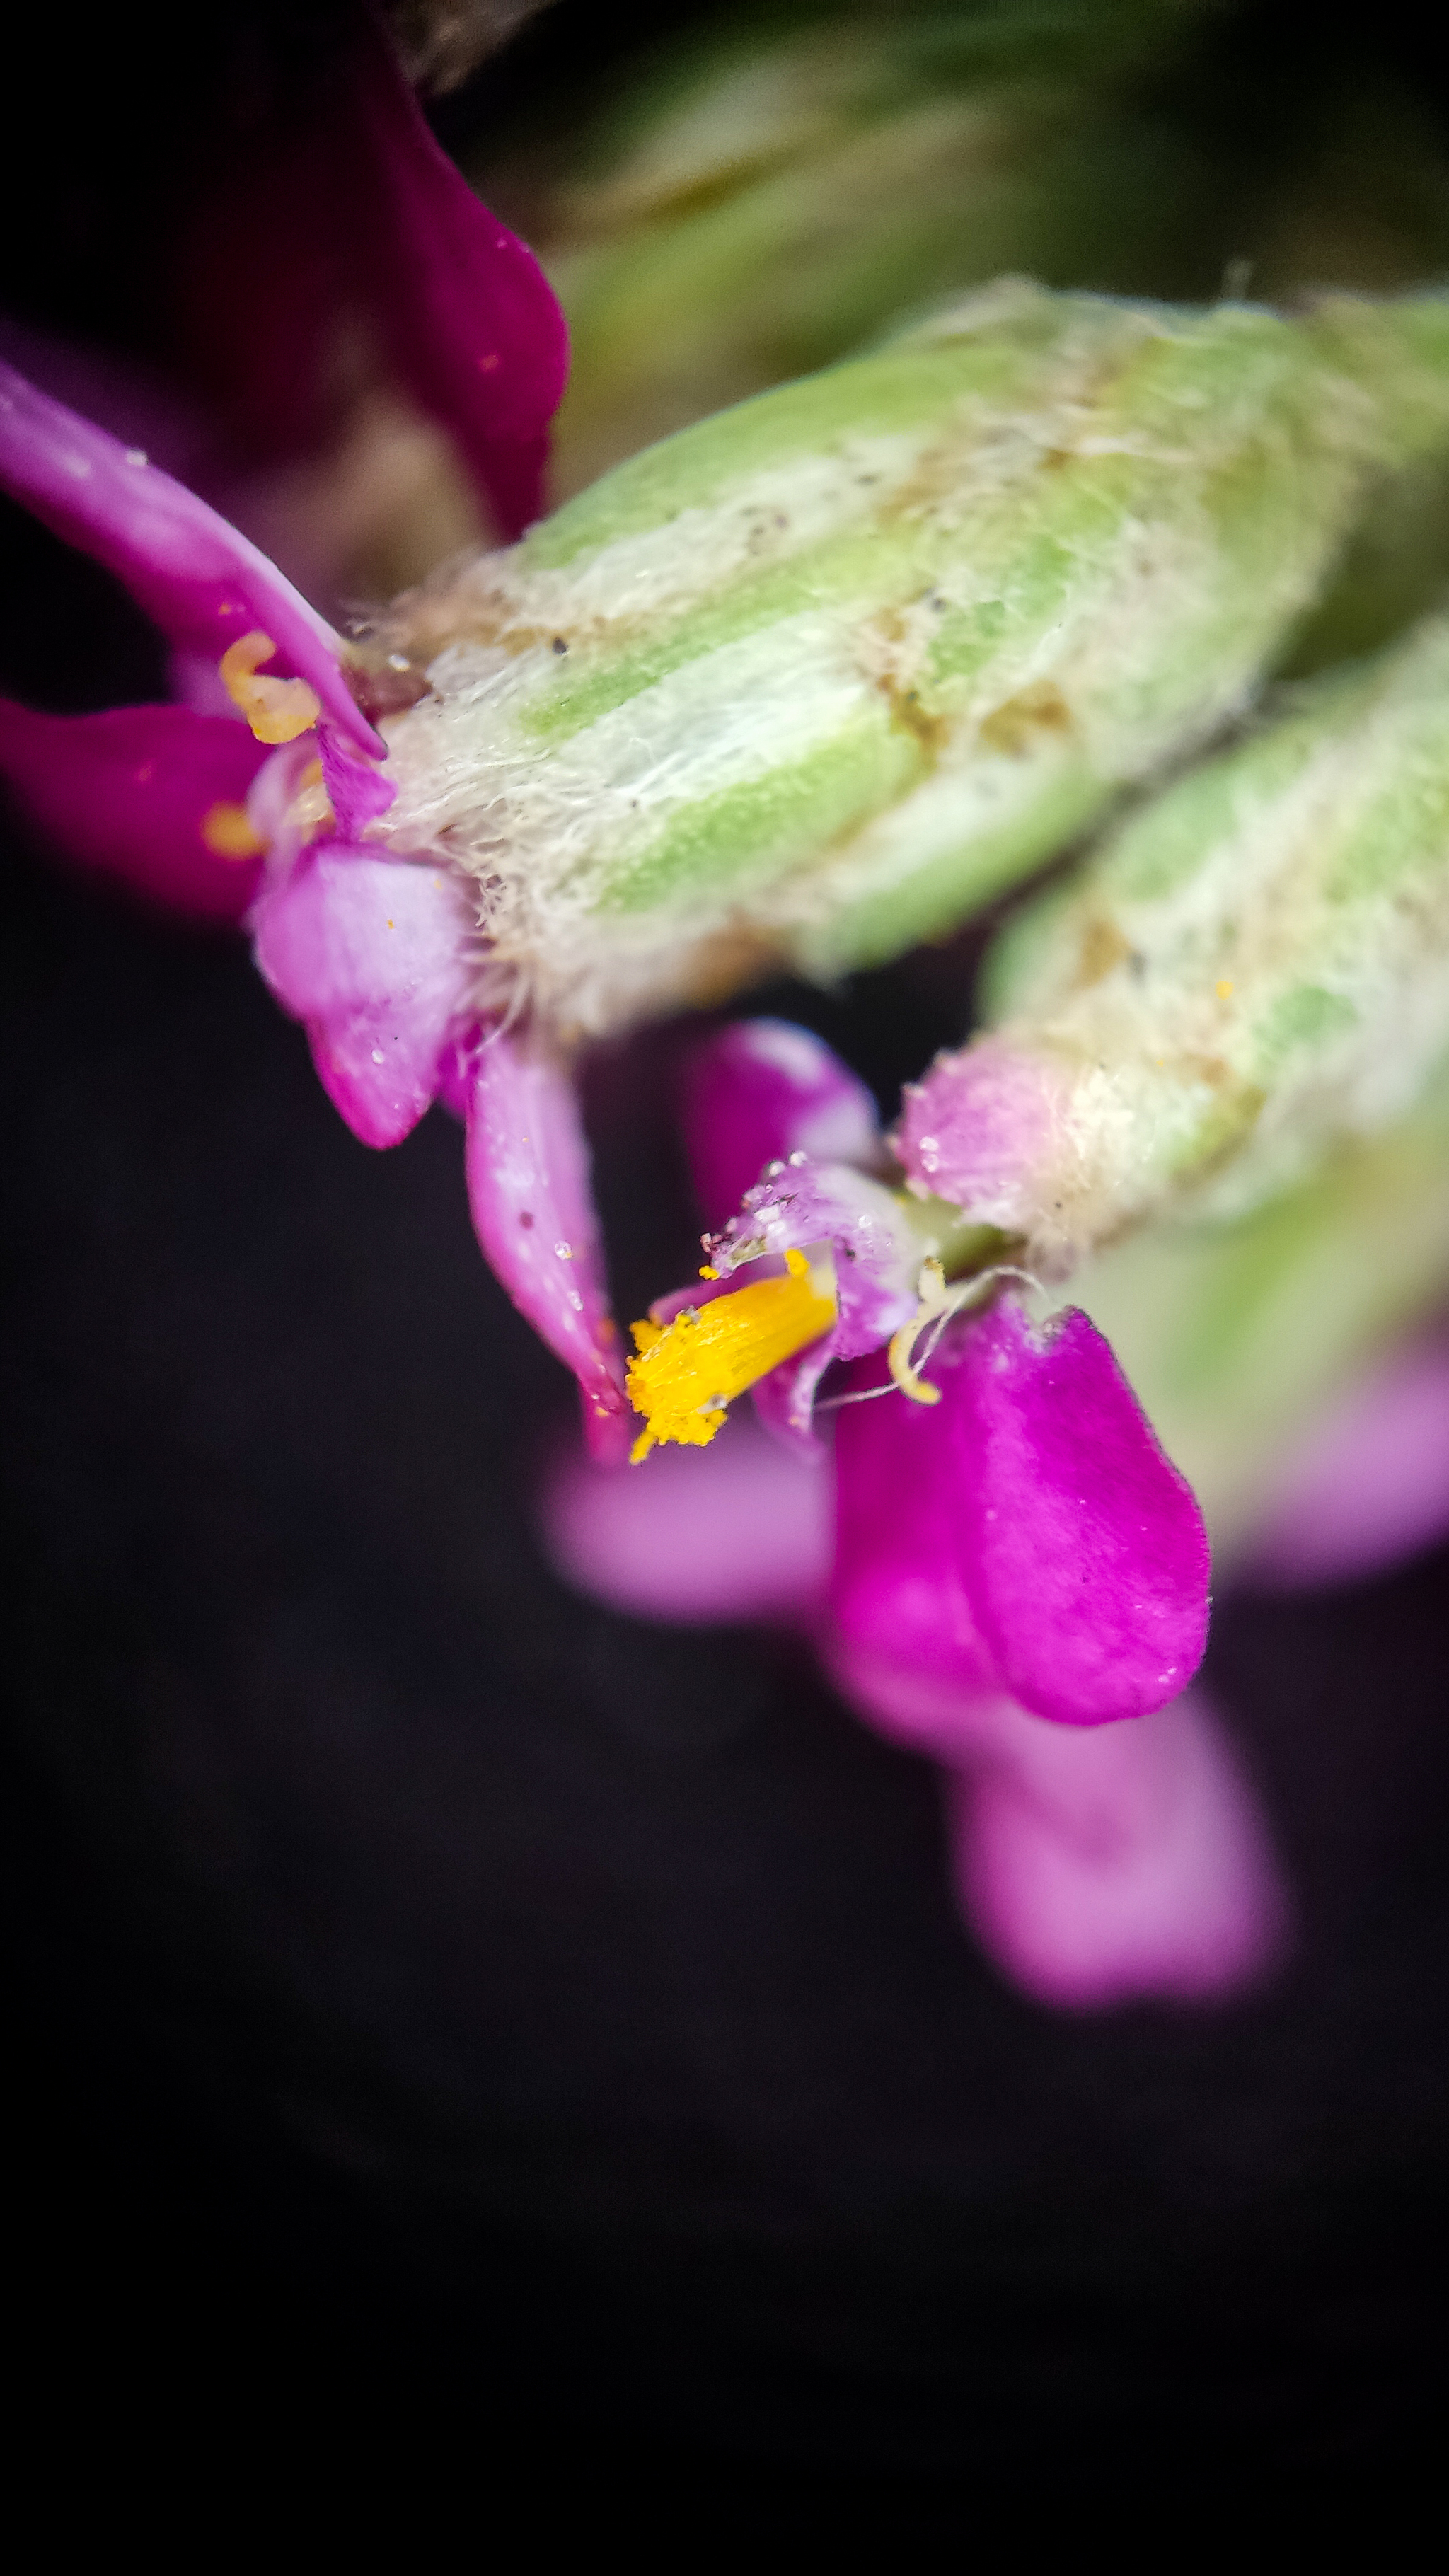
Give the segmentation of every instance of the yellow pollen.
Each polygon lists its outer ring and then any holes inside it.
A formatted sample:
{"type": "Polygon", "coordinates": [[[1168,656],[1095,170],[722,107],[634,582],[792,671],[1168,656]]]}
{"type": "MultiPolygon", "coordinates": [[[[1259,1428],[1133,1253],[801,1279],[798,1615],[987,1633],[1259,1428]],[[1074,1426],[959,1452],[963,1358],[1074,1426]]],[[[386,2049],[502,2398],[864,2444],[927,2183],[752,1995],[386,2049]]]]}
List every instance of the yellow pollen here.
{"type": "Polygon", "coordinates": [[[1224,1001],[1231,997],[1234,987],[1232,979],[1219,979],[1216,985],[1216,992],[1217,998],[1224,1001]]]}
{"type": "Polygon", "coordinates": [[[258,740],[269,745],[287,744],[316,724],[320,715],[320,701],[305,680],[258,676],[258,666],[276,652],[274,640],[258,629],[237,640],[223,653],[218,668],[223,684],[258,740]]]}
{"type": "Polygon", "coordinates": [[[832,1266],[827,1259],[812,1264],[802,1252],[786,1253],[787,1275],[758,1281],[695,1308],[684,1308],[664,1327],[647,1320],[632,1325],[637,1355],[628,1363],[627,1384],[631,1403],[647,1424],[632,1448],[631,1461],[638,1464],[656,1443],[706,1446],[724,1424],[729,1401],[829,1329],[837,1313],[832,1266]]]}
{"type": "Polygon", "coordinates": [[[242,861],[261,854],[267,845],[253,827],[243,804],[220,799],[207,809],[200,826],[200,835],[205,846],[213,855],[228,861],[242,861]]]}

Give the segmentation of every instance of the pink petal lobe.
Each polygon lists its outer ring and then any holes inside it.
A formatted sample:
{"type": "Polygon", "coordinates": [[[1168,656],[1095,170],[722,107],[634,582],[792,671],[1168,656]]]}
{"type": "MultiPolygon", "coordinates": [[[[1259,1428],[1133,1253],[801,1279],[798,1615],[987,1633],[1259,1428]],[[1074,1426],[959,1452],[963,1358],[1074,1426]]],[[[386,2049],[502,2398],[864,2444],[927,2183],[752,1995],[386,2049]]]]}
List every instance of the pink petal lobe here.
{"type": "Polygon", "coordinates": [[[1441,1541],[1449,1531],[1449,1341],[1440,1338],[1400,1352],[1335,1403],[1289,1458],[1256,1537],[1246,1572],[1265,1588],[1308,1587],[1370,1576],[1441,1541]]]}
{"type": "Polygon", "coordinates": [[[948,1338],[937,1363],[941,1383],[960,1378],[961,1504],[973,1599],[1007,1691],[1031,1710],[1069,1724],[1090,1725],[1145,1713],[1179,1694],[1197,1668],[1207,1640],[1210,1560],[1205,1529],[1192,1490],[1164,1455],[1106,1341],[1078,1310],[1069,1310],[1040,1330],[1011,1298],[948,1338]]]}
{"type": "Polygon", "coordinates": [[[253,899],[262,866],[258,855],[227,860],[208,845],[203,832],[219,806],[237,821],[265,752],[241,724],[167,705],[129,707],[80,716],[43,715],[0,699],[0,769],[39,828],[75,861],[148,899],[205,921],[239,922],[253,899]]]}
{"type": "Polygon", "coordinates": [[[556,1567],[578,1590],[636,1616],[681,1623],[808,1618],[820,1604],[828,1576],[832,1541],[830,1476],[824,1463],[791,1457],[764,1435],[745,1414],[732,1418],[707,1451],[672,1447],[656,1451],[638,1472],[621,1478],[572,1451],[557,1462],[544,1488],[540,1506],[548,1551],[556,1567]]]}
{"type": "Polygon", "coordinates": [[[504,1031],[488,1037],[479,1050],[468,1113],[466,1168],[472,1218],[483,1250],[500,1283],[549,1348],[574,1372],[580,1386],[586,1431],[595,1455],[610,1464],[627,1452],[631,1415],[624,1391],[618,1332],[609,1308],[601,1235],[592,1196],[589,1153],[573,1084],[566,1070],[504,1031]]]}
{"type": "Polygon", "coordinates": [[[272,637],[278,649],[266,671],[306,679],[333,722],[365,752],[382,757],[386,747],[353,701],[341,672],[338,636],[264,556],[211,508],[147,459],[0,364],[0,485],[62,538],[107,566],[174,645],[218,659],[231,643],[260,628],[272,637]]]}
{"type": "Polygon", "coordinates": [[[549,423],[562,395],[568,364],[567,331],[559,305],[530,251],[485,208],[433,137],[381,31],[371,27],[361,42],[355,76],[354,190],[348,206],[394,354],[420,402],[450,430],[492,502],[506,537],[515,537],[539,514],[549,423]]]}
{"type": "Polygon", "coordinates": [[[992,1741],[947,1786],[957,1883],[967,1920],[1007,1978],[1039,2001],[1069,2010],[1103,2010],[1151,1997],[1192,2003],[1218,2000],[1254,1984],[1281,1962],[1290,1941],[1290,1907],[1259,1802],[1206,1698],[1194,1691],[1142,1722],[1086,1733],[1051,1726],[1005,1705],[995,1713],[992,1741]]]}
{"type": "Polygon", "coordinates": [[[437,1095],[440,1063],[453,1024],[467,1003],[467,912],[451,885],[433,868],[388,860],[335,842],[308,849],[289,878],[265,890],[251,917],[258,966],[279,1002],[306,1025],[320,1077],[338,1109],[363,1142],[382,1148],[401,1142],[437,1095]]]}
{"type": "Polygon", "coordinates": [[[709,1227],[723,1226],[772,1161],[784,1161],[798,1149],[817,1161],[871,1164],[879,1159],[880,1139],[874,1103],[868,1091],[819,1038],[792,1023],[763,1018],[729,1025],[696,1050],[687,1066],[684,1091],[684,1134],[695,1190],[709,1227]]]}

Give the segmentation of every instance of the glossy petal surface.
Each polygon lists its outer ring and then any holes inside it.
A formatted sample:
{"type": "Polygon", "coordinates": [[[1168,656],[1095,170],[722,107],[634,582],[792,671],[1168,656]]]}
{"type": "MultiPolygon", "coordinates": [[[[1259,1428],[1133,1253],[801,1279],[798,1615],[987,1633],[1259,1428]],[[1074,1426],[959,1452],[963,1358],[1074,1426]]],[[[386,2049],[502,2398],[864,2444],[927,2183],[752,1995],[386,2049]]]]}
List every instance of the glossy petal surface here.
{"type": "Polygon", "coordinates": [[[965,1408],[951,1379],[944,1402],[930,1410],[909,1403],[891,1388],[883,1365],[875,1360],[853,1373],[852,1392],[885,1387],[872,1401],[847,1404],[836,1417],[837,1531],[831,1605],[845,1652],[947,1685],[954,1694],[994,1696],[1002,1687],[997,1659],[983,1630],[971,1587],[971,1552],[963,1534],[967,1486],[974,1471],[965,1408]]]}
{"type": "Polygon", "coordinates": [[[206,844],[203,828],[218,805],[237,815],[266,754],[243,725],[170,705],[136,706],[79,716],[42,715],[0,699],[0,767],[35,823],[66,855],[141,895],[202,920],[240,921],[257,889],[260,858],[224,859],[206,844]]]}
{"type": "Polygon", "coordinates": [[[121,442],[0,365],[0,485],[67,541],[107,565],[171,642],[219,656],[249,631],[264,630],[278,646],[268,674],[290,673],[309,682],[327,714],[361,749],[380,757],[386,749],[354,702],[341,675],[339,638],[263,554],[196,496],[121,442]]]}
{"type": "Polygon", "coordinates": [[[463,951],[468,921],[453,889],[435,870],[391,861],[333,843],[306,852],[288,881],[265,892],[252,917],[257,963],[279,1002],[307,1026],[320,1076],[339,1110],[363,1141],[380,1148],[398,1143],[436,1096],[440,1056],[468,991],[463,951]]]}
{"type": "Polygon", "coordinates": [[[508,1294],[550,1349],[576,1374],[583,1397],[585,1426],[596,1454],[610,1462],[626,1453],[631,1418],[623,1388],[617,1329],[609,1310],[602,1242],[590,1182],[590,1158],[573,1083],[558,1063],[528,1051],[506,1032],[489,1037],[479,1049],[468,1112],[466,1166],[472,1218],[485,1255],[508,1294]]]}
{"type": "MultiPolygon", "coordinates": [[[[1163,1455],[1105,1341],[1074,1311],[1040,1332],[1009,1299],[986,1316],[957,1323],[930,1367],[942,1400],[925,1408],[892,1393],[841,1409],[836,1427],[839,1531],[833,1604],[848,1645],[968,1690],[1003,1692],[1037,1714],[1078,1725],[1145,1714],[1176,1695],[1196,1669],[1206,1640],[1209,1560],[1205,1533],[1191,1490],[1163,1455]]],[[[885,1382],[878,1361],[857,1374],[859,1386],[885,1382]]]]}
{"type": "Polygon", "coordinates": [[[1179,1694],[1196,1670],[1207,1640],[1209,1565],[1207,1537],[1192,1490],[1164,1455],[1106,1341],[1077,1309],[1039,1330],[1010,1298],[950,1336],[941,1354],[941,1384],[958,1389],[924,1419],[946,1418],[955,1437],[958,1529],[969,1556],[972,1595],[1008,1693],[1041,1715],[1080,1725],[1144,1714],[1179,1694]]]}

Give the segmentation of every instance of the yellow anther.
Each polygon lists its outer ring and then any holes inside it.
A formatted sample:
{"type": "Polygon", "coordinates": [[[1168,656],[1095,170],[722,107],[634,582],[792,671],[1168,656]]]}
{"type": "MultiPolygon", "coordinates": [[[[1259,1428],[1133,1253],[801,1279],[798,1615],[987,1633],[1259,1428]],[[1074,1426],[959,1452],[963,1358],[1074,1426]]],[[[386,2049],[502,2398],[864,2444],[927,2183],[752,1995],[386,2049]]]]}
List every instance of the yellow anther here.
{"type": "Polygon", "coordinates": [[[274,640],[258,629],[235,641],[220,658],[219,674],[226,689],[258,740],[269,745],[285,745],[316,724],[320,715],[320,701],[305,680],[258,676],[258,667],[276,652],[274,640]]]}
{"type": "Polygon", "coordinates": [[[243,861],[261,854],[267,845],[254,828],[243,804],[220,799],[207,809],[200,826],[200,836],[206,848],[214,855],[227,861],[243,861]]]}
{"type": "Polygon", "coordinates": [[[1232,996],[1234,989],[1233,979],[1223,978],[1216,981],[1216,997],[1224,1001],[1232,996]]]}
{"type": "Polygon", "coordinates": [[[833,1268],[827,1256],[813,1263],[802,1252],[786,1253],[787,1275],[760,1280],[695,1308],[685,1308],[664,1327],[647,1320],[633,1324],[636,1355],[627,1366],[629,1399],[647,1423],[630,1454],[636,1464],[659,1442],[706,1446],[724,1424],[729,1401],[829,1329],[837,1313],[833,1268]]]}

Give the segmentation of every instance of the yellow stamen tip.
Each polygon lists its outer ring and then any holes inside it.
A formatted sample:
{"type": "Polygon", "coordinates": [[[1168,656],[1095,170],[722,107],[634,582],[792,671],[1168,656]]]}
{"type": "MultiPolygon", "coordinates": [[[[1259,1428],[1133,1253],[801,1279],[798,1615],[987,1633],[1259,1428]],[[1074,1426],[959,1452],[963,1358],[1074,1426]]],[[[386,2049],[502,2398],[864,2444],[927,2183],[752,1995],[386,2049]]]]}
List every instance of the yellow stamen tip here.
{"type": "Polygon", "coordinates": [[[637,1461],[657,1442],[706,1446],[726,1421],[728,1404],[757,1380],[828,1331],[837,1313],[833,1274],[828,1262],[811,1263],[803,1253],[789,1252],[785,1276],[759,1280],[696,1308],[686,1306],[664,1327],[644,1319],[632,1326],[636,1352],[626,1371],[629,1398],[648,1426],[631,1453],[637,1461]]]}
{"type": "Polygon", "coordinates": [[[224,686],[258,740],[272,746],[288,743],[317,724],[321,712],[320,701],[305,680],[258,676],[258,666],[272,657],[277,648],[273,639],[258,629],[235,641],[222,656],[218,668],[224,686]]]}
{"type": "Polygon", "coordinates": [[[243,804],[219,799],[207,809],[200,826],[200,836],[205,846],[213,855],[228,861],[243,861],[263,853],[266,843],[253,827],[243,804]]]}

